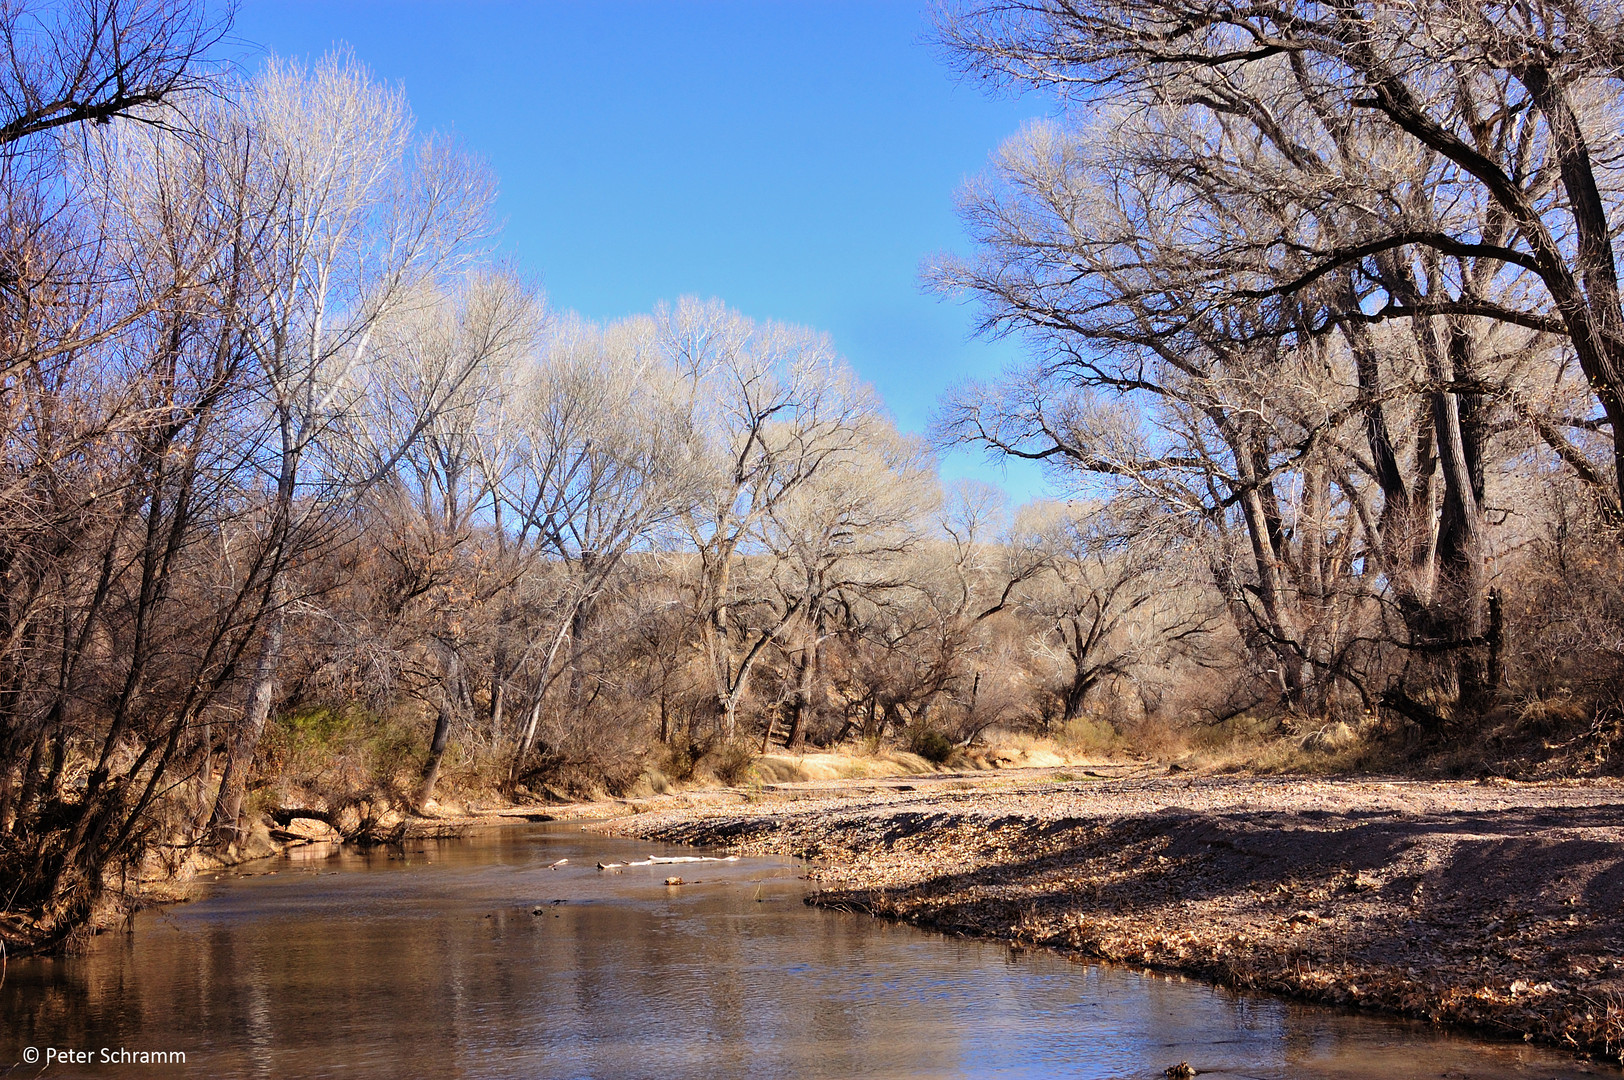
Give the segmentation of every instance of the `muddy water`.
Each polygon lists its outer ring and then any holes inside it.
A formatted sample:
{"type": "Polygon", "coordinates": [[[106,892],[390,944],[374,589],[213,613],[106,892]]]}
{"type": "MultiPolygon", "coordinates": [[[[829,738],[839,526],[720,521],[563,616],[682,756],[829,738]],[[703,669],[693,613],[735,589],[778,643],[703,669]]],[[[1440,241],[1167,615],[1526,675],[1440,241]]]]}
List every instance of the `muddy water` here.
{"type": "Polygon", "coordinates": [[[1559,1077],[1591,1071],[1562,1056],[1516,1044],[1484,1043],[1431,1030],[1039,955],[1013,956],[1001,945],[949,939],[855,915],[807,908],[803,866],[769,858],[597,870],[596,863],[693,852],[603,838],[575,827],[543,825],[388,851],[262,862],[218,879],[204,900],[138,916],[133,934],[105,934],[80,957],[12,962],[0,992],[0,1075],[37,1076],[51,1049],[88,1054],[90,1064],[51,1064],[44,1076],[612,1078],[1159,1077],[1167,1066],[1187,1060],[1204,1075],[1266,1078],[1559,1077]],[[119,1052],[184,1054],[185,1062],[117,1064],[119,1052]]]}

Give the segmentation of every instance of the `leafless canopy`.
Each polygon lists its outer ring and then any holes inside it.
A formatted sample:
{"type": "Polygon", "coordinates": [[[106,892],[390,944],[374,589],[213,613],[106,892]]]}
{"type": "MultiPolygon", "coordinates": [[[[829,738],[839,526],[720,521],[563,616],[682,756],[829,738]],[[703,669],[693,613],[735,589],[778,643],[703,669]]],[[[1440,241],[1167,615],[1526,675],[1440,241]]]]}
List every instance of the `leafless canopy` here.
{"type": "Polygon", "coordinates": [[[188,0],[7,0],[0,8],[0,145],[13,144],[39,133],[84,122],[103,123],[162,105],[212,84],[206,56],[230,26],[230,7],[213,12],[188,0]]]}

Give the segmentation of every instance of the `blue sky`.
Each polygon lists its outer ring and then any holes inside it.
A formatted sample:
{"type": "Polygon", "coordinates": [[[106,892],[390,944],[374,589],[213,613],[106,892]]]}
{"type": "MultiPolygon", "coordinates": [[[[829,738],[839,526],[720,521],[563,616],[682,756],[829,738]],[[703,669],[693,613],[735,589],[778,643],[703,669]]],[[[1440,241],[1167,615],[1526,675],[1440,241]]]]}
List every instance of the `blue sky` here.
{"type": "MultiPolygon", "coordinates": [[[[880,390],[904,430],[922,430],[937,394],[961,378],[991,375],[1018,354],[1015,343],[969,340],[972,310],[920,291],[918,265],[930,253],[967,246],[952,208],[954,192],[1023,121],[1048,109],[1041,99],[992,99],[954,77],[926,41],[930,28],[924,0],[845,2],[738,2],[410,3],[243,0],[234,30],[235,52],[250,67],[259,51],[313,56],[345,43],[382,78],[403,84],[422,127],[453,131],[501,177],[506,253],[526,271],[540,277],[553,304],[601,321],[648,310],[659,300],[687,294],[718,297],[752,317],[792,321],[827,330],[857,371],[880,390]]],[[[972,475],[1004,485],[1017,500],[1037,493],[1039,476],[1032,466],[988,466],[977,456],[958,454],[944,462],[944,475],[972,475]]]]}

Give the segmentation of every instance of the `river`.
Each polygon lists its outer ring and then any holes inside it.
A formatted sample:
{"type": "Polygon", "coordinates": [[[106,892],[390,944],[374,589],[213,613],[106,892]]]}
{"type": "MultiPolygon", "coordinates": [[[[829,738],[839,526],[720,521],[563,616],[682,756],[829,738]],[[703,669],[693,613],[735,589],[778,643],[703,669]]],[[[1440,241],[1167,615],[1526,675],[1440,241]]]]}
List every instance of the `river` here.
{"type": "Polygon", "coordinates": [[[1152,1078],[1186,1060],[1204,1076],[1268,1078],[1543,1078],[1618,1073],[1524,1044],[1488,1042],[1408,1023],[1213,989],[1201,984],[940,935],[804,905],[806,867],[785,859],[749,859],[597,869],[598,864],[702,853],[604,837],[575,825],[549,824],[486,831],[465,839],[262,861],[216,876],[196,902],[143,912],[129,931],[104,934],[71,958],[12,960],[0,989],[0,1073],[70,1077],[150,1077],[783,1078],[1152,1078]]]}

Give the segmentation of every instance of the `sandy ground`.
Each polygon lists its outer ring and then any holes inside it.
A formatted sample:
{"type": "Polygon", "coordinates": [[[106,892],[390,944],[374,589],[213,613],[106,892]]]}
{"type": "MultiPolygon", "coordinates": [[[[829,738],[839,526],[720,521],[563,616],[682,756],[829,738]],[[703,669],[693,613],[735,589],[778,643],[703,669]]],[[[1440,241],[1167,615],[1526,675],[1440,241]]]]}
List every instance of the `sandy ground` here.
{"type": "Polygon", "coordinates": [[[1617,1062],[1624,1038],[1624,787],[1617,781],[1537,784],[1213,777],[1099,766],[968,775],[778,784],[750,792],[716,792],[643,801],[604,827],[625,835],[816,859],[817,903],[869,912],[951,932],[988,936],[1203,977],[1224,984],[1468,1025],[1552,1043],[1617,1062]]]}

